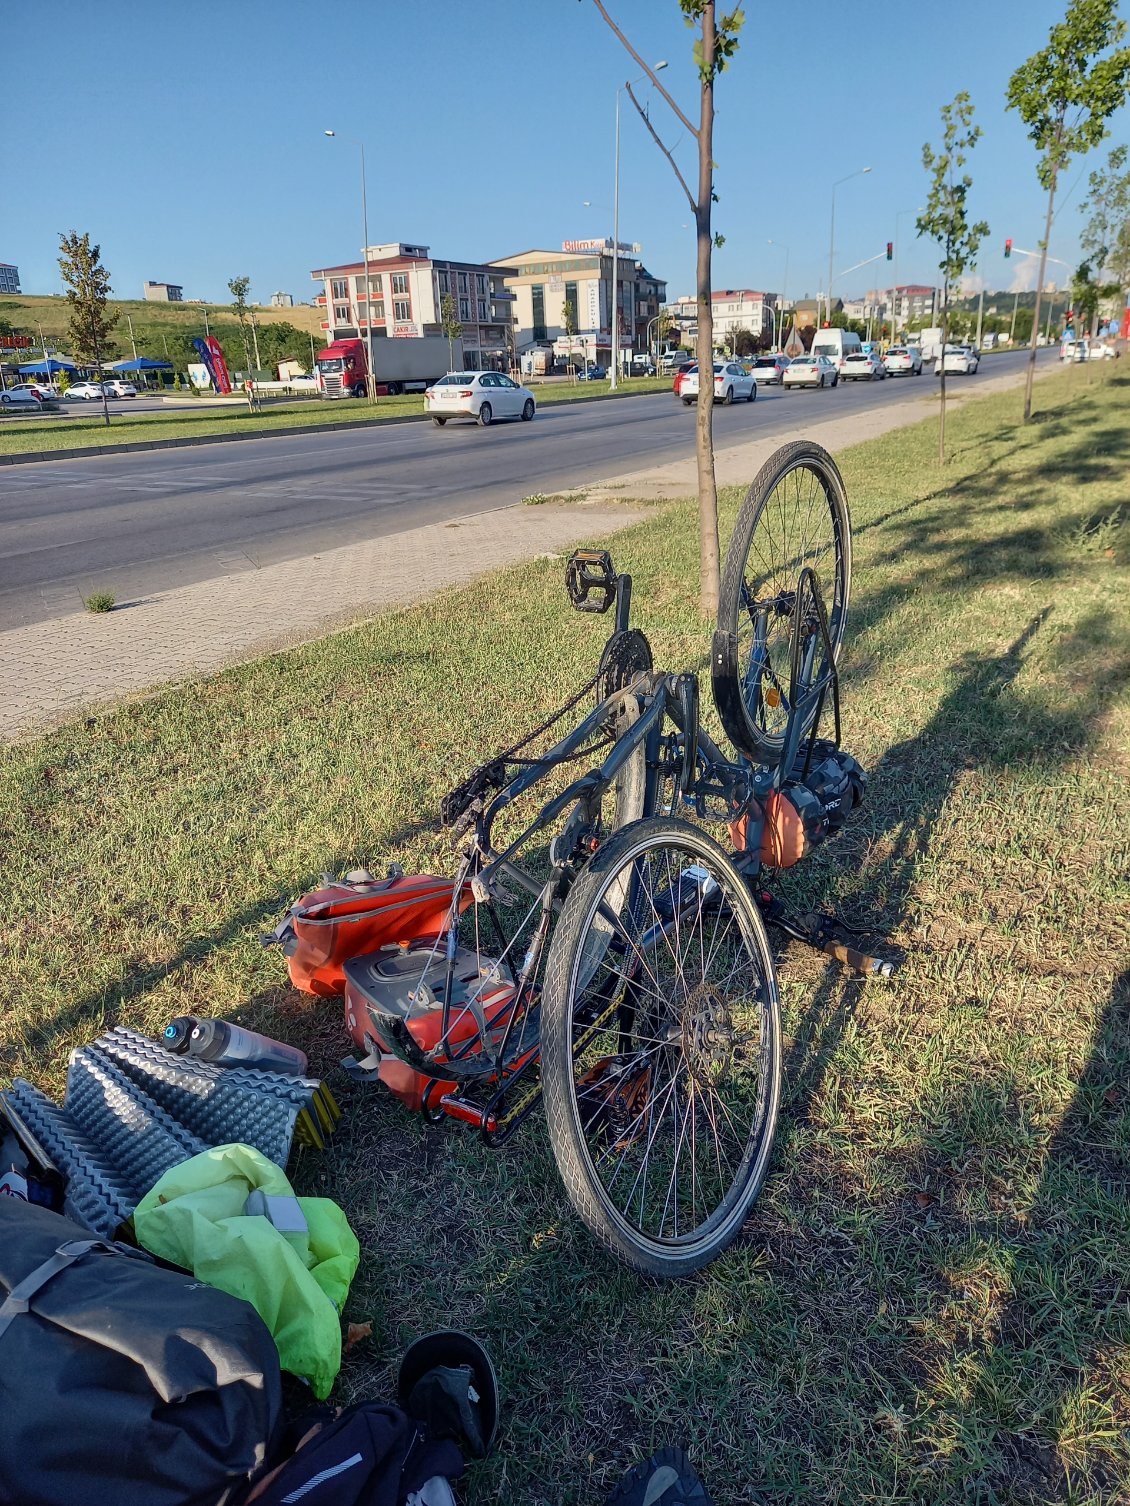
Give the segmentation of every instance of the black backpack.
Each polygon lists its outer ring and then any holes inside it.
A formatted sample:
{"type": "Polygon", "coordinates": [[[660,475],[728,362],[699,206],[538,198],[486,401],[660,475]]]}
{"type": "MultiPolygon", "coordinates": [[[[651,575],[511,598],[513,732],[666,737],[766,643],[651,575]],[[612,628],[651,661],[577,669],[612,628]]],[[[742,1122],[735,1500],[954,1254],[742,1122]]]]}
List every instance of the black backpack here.
{"type": "Polygon", "coordinates": [[[275,1454],[281,1434],[281,1388],[277,1351],[268,1329],[250,1305],[181,1273],[160,1267],[144,1253],[99,1239],[66,1218],[13,1197],[0,1197],[0,1502],[32,1506],[218,1506],[243,1497],[250,1481],[275,1454]]]}

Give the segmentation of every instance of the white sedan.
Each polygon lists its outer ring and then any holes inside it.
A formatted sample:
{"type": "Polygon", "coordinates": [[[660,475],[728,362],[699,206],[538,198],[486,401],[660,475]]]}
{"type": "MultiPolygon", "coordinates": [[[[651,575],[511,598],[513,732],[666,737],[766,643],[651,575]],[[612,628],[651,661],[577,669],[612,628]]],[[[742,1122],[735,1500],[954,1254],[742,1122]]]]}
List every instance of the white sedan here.
{"type": "Polygon", "coordinates": [[[42,408],[43,400],[27,386],[17,386],[0,391],[0,404],[7,408],[21,407],[26,411],[38,410],[42,408]]]}
{"type": "Polygon", "coordinates": [[[102,385],[91,381],[81,381],[72,384],[67,390],[66,397],[70,400],[97,400],[101,401],[104,395],[102,385]]]}
{"type": "Polygon", "coordinates": [[[887,371],[883,362],[877,355],[860,351],[858,352],[849,352],[843,359],[841,375],[844,380],[880,380],[886,377],[887,371]]]}
{"type": "MultiPolygon", "coordinates": [[[[757,384],[751,371],[736,362],[718,362],[713,364],[714,386],[714,399],[728,405],[740,397],[752,403],[757,398],[757,384]]],[[[689,406],[697,402],[699,387],[699,374],[697,365],[685,374],[680,390],[680,395],[684,404],[689,406]]]]}
{"type": "Polygon", "coordinates": [[[123,398],[134,397],[138,396],[137,388],[132,384],[120,379],[111,379],[102,383],[108,396],[123,398]]]}
{"type": "Polygon", "coordinates": [[[425,411],[437,426],[443,427],[450,418],[467,418],[485,427],[497,418],[517,418],[528,422],[535,416],[536,404],[533,393],[501,372],[450,372],[425,391],[425,411]]]}
{"type": "Polygon", "coordinates": [[[839,380],[839,373],[831,360],[824,355],[808,356],[793,358],[783,375],[783,389],[807,387],[835,387],[839,380]]]}
{"type": "Polygon", "coordinates": [[[968,345],[946,345],[943,354],[937,361],[935,367],[935,374],[940,376],[944,367],[946,374],[975,374],[979,365],[979,355],[968,345]]]}
{"type": "Polygon", "coordinates": [[[920,350],[912,346],[892,346],[887,350],[884,360],[889,375],[920,375],[922,371],[922,359],[920,350]]]}

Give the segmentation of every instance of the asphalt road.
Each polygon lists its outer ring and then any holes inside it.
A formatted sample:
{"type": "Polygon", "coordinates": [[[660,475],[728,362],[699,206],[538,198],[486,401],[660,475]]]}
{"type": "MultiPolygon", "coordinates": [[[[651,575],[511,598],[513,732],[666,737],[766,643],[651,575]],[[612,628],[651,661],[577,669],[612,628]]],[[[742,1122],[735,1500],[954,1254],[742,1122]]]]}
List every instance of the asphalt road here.
{"type": "MultiPolygon", "coordinates": [[[[519,502],[527,495],[560,491],[692,454],[696,411],[661,393],[631,399],[545,406],[532,423],[498,423],[485,430],[470,424],[393,423],[380,427],[6,467],[0,473],[0,630],[75,611],[81,595],[108,590],[122,603],[161,590],[519,502]]],[[[838,416],[892,403],[913,402],[931,391],[936,378],[924,374],[803,393],[761,388],[757,401],[715,410],[715,443],[720,449],[747,437],[790,436],[801,414],[838,416]]],[[[1012,352],[982,362],[982,373],[1019,369],[1027,352],[1012,352]]],[[[951,378],[955,385],[977,385],[977,376],[951,378]]]]}

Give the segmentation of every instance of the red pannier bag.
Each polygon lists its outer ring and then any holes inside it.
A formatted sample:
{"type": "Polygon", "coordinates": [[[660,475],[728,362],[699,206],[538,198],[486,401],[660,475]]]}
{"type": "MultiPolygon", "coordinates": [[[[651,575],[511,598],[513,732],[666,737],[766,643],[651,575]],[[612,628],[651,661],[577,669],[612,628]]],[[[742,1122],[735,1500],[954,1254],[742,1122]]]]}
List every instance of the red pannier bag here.
{"type": "MultiPolygon", "coordinates": [[[[283,945],[293,986],[321,998],[345,993],[344,963],[350,959],[392,945],[403,946],[442,935],[447,930],[454,892],[453,880],[433,875],[394,875],[379,881],[367,875],[332,882],[298,899],[265,943],[283,945]]],[[[472,901],[469,885],[458,898],[460,915],[472,901]]]]}

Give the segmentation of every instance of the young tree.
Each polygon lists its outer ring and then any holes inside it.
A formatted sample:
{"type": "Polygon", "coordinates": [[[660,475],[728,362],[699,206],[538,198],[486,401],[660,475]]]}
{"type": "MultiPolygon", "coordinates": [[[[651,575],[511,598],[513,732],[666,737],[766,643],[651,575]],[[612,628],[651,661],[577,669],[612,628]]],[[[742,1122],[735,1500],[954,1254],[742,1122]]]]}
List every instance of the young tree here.
{"type": "Polygon", "coordinates": [[[1107,169],[1090,173],[1088,202],[1092,213],[1081,237],[1081,246],[1099,272],[1107,272],[1121,294],[1130,288],[1130,170],[1127,166],[1128,148],[1122,144],[1109,152],[1107,169]]]}
{"type": "Polygon", "coordinates": [[[248,306],[247,297],[250,287],[250,279],[246,276],[240,276],[229,280],[228,286],[233,298],[233,303],[245,354],[245,369],[250,369],[252,364],[251,346],[248,334],[248,306]]]}
{"type": "Polygon", "coordinates": [[[456,301],[453,295],[448,291],[441,299],[440,321],[443,334],[447,338],[449,347],[449,370],[454,368],[453,344],[455,340],[461,338],[464,329],[458,318],[456,301]]]}
{"type": "Polygon", "coordinates": [[[709,617],[717,614],[720,578],[716,483],[712,439],[713,383],[709,376],[713,365],[713,336],[711,266],[712,248],[723,245],[723,237],[711,231],[712,206],[718,200],[714,187],[713,135],[715,79],[724,71],[738,47],[738,36],[745,17],[740,3],[721,15],[715,0],[677,0],[687,26],[700,29],[692,52],[699,81],[699,121],[697,128],[662,85],[654,69],[650,68],[610,17],[602,0],[593,0],[599,13],[696,143],[698,158],[697,193],[692,193],[669,148],[662,141],[646,110],[640,106],[630,83],[624,86],[644,125],[669,162],[694,214],[697,245],[697,279],[698,329],[696,355],[700,373],[696,429],[700,548],[700,610],[709,617]]]}
{"type": "Polygon", "coordinates": [[[1109,134],[1107,119],[1126,101],[1130,66],[1130,47],[1119,47],[1127,28],[1117,15],[1117,0],[1070,0],[1064,21],[1051,28],[1048,46],[1028,59],[1012,74],[1007,91],[1007,107],[1016,109],[1029,129],[1029,136],[1041,154],[1037,166],[1037,177],[1048,193],[1045,233],[1042,240],[1024,402],[1024,422],[1030,421],[1041,302],[1058,178],[1073,157],[1094,148],[1109,134]]]}
{"type": "Polygon", "coordinates": [[[573,360],[573,341],[577,331],[577,323],[576,310],[571,300],[564,300],[562,308],[562,321],[564,332],[568,341],[567,353],[568,357],[567,363],[571,370],[575,370],[575,364],[573,360]]]}
{"type": "Polygon", "coordinates": [[[942,148],[936,152],[927,142],[922,149],[923,164],[930,176],[930,186],[925,209],[916,221],[917,232],[934,240],[943,252],[938,266],[943,273],[942,348],[940,363],[941,397],[938,460],[943,464],[946,404],[945,347],[949,337],[951,288],[975,262],[980,243],[990,229],[985,222],[969,223],[965,201],[973,178],[961,171],[972,148],[982,133],[980,128],[972,124],[974,109],[968,93],[958,92],[951,104],[942,107],[943,141],[942,148]]]}
{"type": "MultiPolygon", "coordinates": [[[[69,307],[68,336],[73,352],[82,361],[95,365],[101,378],[101,367],[111,333],[118,320],[118,311],[109,311],[110,278],[100,259],[100,246],[91,246],[89,233],[60,235],[61,254],[58,261],[69,307]]],[[[106,425],[110,423],[106,394],[103,388],[103,412],[106,425]]]]}

